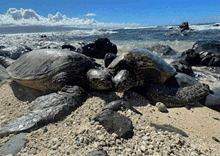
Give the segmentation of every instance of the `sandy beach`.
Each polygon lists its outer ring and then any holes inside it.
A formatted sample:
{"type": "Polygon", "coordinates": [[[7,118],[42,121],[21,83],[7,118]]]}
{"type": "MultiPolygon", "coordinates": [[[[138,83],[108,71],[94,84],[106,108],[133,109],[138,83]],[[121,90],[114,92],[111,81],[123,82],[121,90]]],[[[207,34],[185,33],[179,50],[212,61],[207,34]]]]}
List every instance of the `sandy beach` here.
{"type": "MultiPolygon", "coordinates": [[[[44,131],[45,127],[34,131],[26,135],[28,142],[25,148],[20,151],[17,155],[20,156],[25,156],[36,155],[41,156],[46,155],[50,156],[54,155],[85,155],[92,151],[101,150],[106,150],[110,156],[121,155],[206,155],[219,155],[220,151],[220,143],[214,140],[213,137],[220,139],[219,131],[220,127],[220,113],[203,106],[197,103],[193,106],[176,108],[169,108],[167,113],[160,112],[155,106],[151,105],[147,99],[137,93],[131,92],[124,95],[124,98],[133,104],[137,110],[143,114],[142,116],[129,110],[123,112],[119,111],[122,114],[131,119],[134,127],[134,135],[130,140],[118,139],[116,134],[109,134],[99,123],[92,120],[97,114],[101,112],[104,105],[109,102],[114,100],[119,99],[123,96],[122,93],[108,92],[92,92],[82,106],[80,107],[69,115],[62,121],[50,124],[46,126],[47,132],[44,131]]],[[[0,86],[0,97],[1,101],[0,110],[0,125],[2,126],[7,122],[15,119],[29,112],[29,108],[33,103],[19,100],[15,95],[10,85],[11,82],[6,82],[0,86]]],[[[10,135],[0,139],[0,146],[1,146],[10,139],[13,135],[10,135]]]]}

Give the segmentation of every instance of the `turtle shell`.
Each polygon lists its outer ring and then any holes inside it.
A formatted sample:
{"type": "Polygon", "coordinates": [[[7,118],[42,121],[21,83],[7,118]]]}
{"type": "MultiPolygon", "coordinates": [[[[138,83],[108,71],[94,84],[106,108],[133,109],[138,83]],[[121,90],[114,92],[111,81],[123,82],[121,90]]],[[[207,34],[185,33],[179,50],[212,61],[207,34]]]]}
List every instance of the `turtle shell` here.
{"type": "Polygon", "coordinates": [[[163,83],[165,81],[176,73],[176,70],[162,59],[150,51],[146,49],[133,49],[132,51],[126,52],[119,56],[114,59],[108,67],[109,70],[113,69],[117,71],[119,70],[126,69],[132,72],[137,76],[138,81],[148,81],[150,80],[163,83]]]}
{"type": "MultiPolygon", "coordinates": [[[[34,88],[38,85],[42,86],[43,85],[47,85],[42,88],[50,88],[51,83],[47,83],[52,81],[52,77],[58,74],[62,73],[63,77],[71,79],[77,81],[81,79],[86,79],[86,73],[89,69],[94,68],[94,64],[92,60],[88,57],[84,55],[79,53],[66,50],[54,49],[43,49],[39,50],[35,50],[24,55],[17,60],[10,66],[6,69],[9,74],[10,78],[26,86],[34,88]],[[34,82],[38,84],[33,85],[34,82]]],[[[39,90],[46,90],[44,89],[38,89],[39,90]]],[[[63,86],[57,87],[59,88],[63,86]]]]}

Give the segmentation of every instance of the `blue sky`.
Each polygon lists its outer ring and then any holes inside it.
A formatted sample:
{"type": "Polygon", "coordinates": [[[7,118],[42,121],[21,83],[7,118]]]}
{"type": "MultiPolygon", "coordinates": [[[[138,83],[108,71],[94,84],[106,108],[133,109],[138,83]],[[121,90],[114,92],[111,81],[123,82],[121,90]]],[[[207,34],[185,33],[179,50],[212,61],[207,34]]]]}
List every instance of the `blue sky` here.
{"type": "Polygon", "coordinates": [[[197,23],[216,22],[220,22],[220,2],[202,1],[188,1],[190,0],[181,1],[177,0],[173,1],[163,1],[165,0],[157,1],[153,0],[149,1],[139,0],[128,0],[124,1],[116,0],[108,0],[110,1],[102,0],[49,0],[0,0],[0,14],[5,14],[9,8],[17,8],[32,9],[40,15],[45,16],[49,14],[54,14],[57,12],[64,14],[68,17],[89,18],[95,18],[99,22],[129,23],[137,23],[143,25],[167,25],[178,24],[184,21],[189,21],[189,23],[197,23]],[[97,15],[93,17],[88,17],[84,16],[88,13],[93,13],[97,15]]]}

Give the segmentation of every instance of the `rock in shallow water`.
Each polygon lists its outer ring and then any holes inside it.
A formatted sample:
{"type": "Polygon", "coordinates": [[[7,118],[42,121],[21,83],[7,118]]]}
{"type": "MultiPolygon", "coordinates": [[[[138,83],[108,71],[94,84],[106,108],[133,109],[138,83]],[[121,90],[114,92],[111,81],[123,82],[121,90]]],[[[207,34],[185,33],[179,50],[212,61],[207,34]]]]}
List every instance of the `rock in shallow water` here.
{"type": "Polygon", "coordinates": [[[99,38],[93,42],[88,44],[83,47],[82,48],[82,54],[95,58],[104,58],[106,54],[106,53],[110,53],[117,54],[117,48],[115,44],[111,43],[109,39],[107,38],[99,38]]]}

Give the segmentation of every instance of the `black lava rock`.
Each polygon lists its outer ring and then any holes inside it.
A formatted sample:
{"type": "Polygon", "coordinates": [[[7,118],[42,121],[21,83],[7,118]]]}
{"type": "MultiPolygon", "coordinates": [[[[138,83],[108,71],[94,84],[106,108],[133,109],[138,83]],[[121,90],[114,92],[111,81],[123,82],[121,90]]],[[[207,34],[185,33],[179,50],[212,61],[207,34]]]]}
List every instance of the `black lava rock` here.
{"type": "Polygon", "coordinates": [[[72,51],[75,51],[77,49],[73,46],[68,44],[66,45],[62,45],[61,48],[64,49],[68,49],[72,51]]]}
{"type": "Polygon", "coordinates": [[[200,65],[201,63],[201,61],[200,54],[195,52],[195,50],[191,49],[189,49],[185,51],[181,54],[180,60],[183,60],[187,62],[192,66],[200,65]]]}
{"type": "Polygon", "coordinates": [[[111,43],[109,39],[107,38],[99,38],[93,42],[88,44],[83,47],[82,48],[82,53],[85,55],[95,58],[101,58],[103,59],[105,57],[106,53],[110,53],[117,54],[117,48],[115,44],[111,43]]]}
{"type": "Polygon", "coordinates": [[[182,22],[179,26],[179,27],[181,30],[181,32],[187,30],[189,30],[189,23],[187,22],[182,22]]]}
{"type": "Polygon", "coordinates": [[[220,41],[214,40],[201,40],[203,41],[198,41],[193,45],[192,49],[196,52],[198,53],[203,51],[206,52],[220,53],[220,41]]]}
{"type": "Polygon", "coordinates": [[[199,53],[200,55],[201,61],[201,65],[210,66],[214,66],[219,67],[220,65],[220,54],[215,53],[211,52],[203,52],[203,51],[199,53]]]}
{"type": "Polygon", "coordinates": [[[0,46],[0,49],[4,49],[6,47],[4,46],[0,46]]]}
{"type": "Polygon", "coordinates": [[[184,60],[175,60],[177,61],[173,61],[171,64],[176,70],[177,72],[184,73],[191,76],[194,76],[194,74],[190,64],[184,60]]]}
{"type": "Polygon", "coordinates": [[[107,66],[118,56],[112,53],[107,53],[104,58],[104,63],[105,67],[109,67],[107,66]]]}
{"type": "Polygon", "coordinates": [[[169,45],[165,45],[157,44],[155,45],[151,47],[149,47],[145,48],[153,52],[156,52],[160,55],[175,55],[176,53],[176,51],[172,49],[169,45]]]}
{"type": "Polygon", "coordinates": [[[127,139],[132,138],[134,132],[133,131],[132,121],[128,118],[114,111],[107,109],[102,112],[103,113],[98,114],[96,118],[94,119],[97,121],[105,128],[107,132],[113,134],[111,133],[115,133],[117,134],[119,138],[122,138],[127,139]]]}

